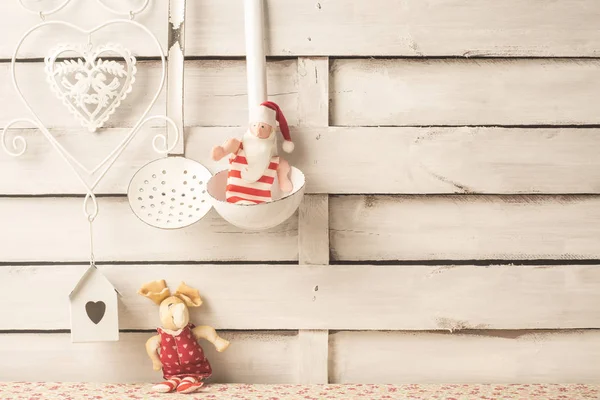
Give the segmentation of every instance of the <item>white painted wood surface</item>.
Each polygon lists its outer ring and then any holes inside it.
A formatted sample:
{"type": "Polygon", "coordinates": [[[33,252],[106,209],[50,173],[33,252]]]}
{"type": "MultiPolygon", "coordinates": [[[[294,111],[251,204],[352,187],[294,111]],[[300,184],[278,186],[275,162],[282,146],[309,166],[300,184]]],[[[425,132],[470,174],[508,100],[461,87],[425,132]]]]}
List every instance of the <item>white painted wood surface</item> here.
{"type": "MultiPolygon", "coordinates": [[[[1,7],[0,22],[3,39],[0,43],[0,59],[7,60],[11,58],[16,44],[24,33],[33,26],[41,22],[39,16],[28,12],[22,9],[18,1],[4,1],[1,7]]],[[[69,20],[82,27],[89,29],[99,25],[107,20],[123,17],[109,12],[95,1],[85,0],[83,1],[73,1],[60,12],[47,17],[46,20],[69,20]]],[[[121,41],[138,50],[140,55],[158,57],[156,45],[142,34],[140,29],[120,27],[114,27],[109,30],[95,34],[94,39],[97,43],[114,42],[116,36],[121,41]]],[[[77,40],[70,31],[60,28],[49,28],[33,36],[28,44],[25,44],[20,54],[20,58],[33,58],[40,59],[45,57],[48,50],[58,43],[77,40]]],[[[136,15],[135,20],[147,26],[158,38],[165,50],[167,45],[168,0],[154,0],[144,13],[136,15]]],[[[59,4],[58,0],[49,1],[29,0],[23,0],[30,8],[38,10],[50,10],[59,4]]],[[[140,6],[141,2],[122,2],[111,0],[104,2],[127,14],[132,4],[140,6]]],[[[84,35],[81,42],[86,43],[87,39],[84,35]]]]}
{"type": "Polygon", "coordinates": [[[597,360],[600,356],[600,332],[596,330],[586,331],[478,331],[456,334],[443,333],[371,332],[339,332],[331,335],[330,366],[331,381],[337,383],[463,383],[558,383],[597,383],[600,372],[597,360]]]}
{"type": "MultiPolygon", "coordinates": [[[[314,57],[312,58],[302,57],[298,59],[298,125],[302,127],[308,126],[326,128],[329,124],[329,57],[314,57]]],[[[295,141],[296,137],[291,138],[295,141]]]]}
{"type": "MultiPolygon", "coordinates": [[[[435,56],[445,55],[464,56],[598,56],[600,34],[593,28],[600,17],[600,8],[594,0],[558,1],[531,0],[526,2],[513,0],[499,2],[494,0],[432,0],[425,2],[421,0],[378,0],[366,2],[362,0],[331,0],[315,1],[293,0],[268,0],[267,5],[269,28],[267,54],[283,56],[299,55],[362,56],[382,55],[435,56]]],[[[193,2],[190,8],[190,54],[243,56],[243,14],[241,5],[235,0],[206,0],[193,2]]]]}
{"type": "MultiPolygon", "coordinates": [[[[136,292],[144,282],[164,278],[173,286],[182,280],[199,290],[206,304],[191,313],[197,323],[208,324],[220,329],[343,329],[420,330],[600,328],[600,316],[597,310],[600,299],[600,269],[597,265],[535,266],[372,266],[358,265],[338,266],[256,265],[139,265],[99,266],[99,268],[121,293],[120,329],[153,329],[159,322],[156,308],[136,292]]],[[[11,300],[0,307],[0,330],[51,330],[68,328],[68,293],[86,266],[45,266],[5,266],[0,269],[0,281],[9,283],[2,294],[11,300]]]]}
{"type": "Polygon", "coordinates": [[[303,202],[300,207],[299,212],[298,224],[299,256],[299,263],[313,265],[329,265],[329,259],[329,208],[328,195],[305,195],[303,202]]]}
{"type": "MultiPolygon", "coordinates": [[[[337,332],[331,337],[330,370],[332,383],[366,382],[373,383],[463,383],[467,382],[570,383],[597,382],[598,370],[596,361],[600,353],[598,331],[535,332],[531,331],[477,331],[467,334],[384,332],[337,332]]],[[[3,380],[127,382],[154,382],[160,380],[160,375],[153,371],[143,350],[143,344],[152,332],[142,333],[124,333],[120,342],[108,343],[72,345],[67,334],[39,334],[1,335],[0,346],[3,356],[0,360],[3,380]]],[[[217,353],[207,344],[202,343],[214,370],[213,382],[298,383],[296,367],[298,336],[288,332],[224,332],[223,336],[234,343],[226,353],[217,353]]]]}
{"type": "MultiPolygon", "coordinates": [[[[284,261],[297,261],[297,216],[293,217],[278,227],[260,233],[243,231],[225,222],[212,210],[201,221],[186,229],[170,231],[153,228],[140,221],[131,211],[126,197],[99,198],[100,213],[94,224],[95,257],[97,261],[284,261]]],[[[55,262],[75,261],[86,262],[89,258],[89,228],[81,210],[83,198],[0,198],[0,219],[3,223],[0,232],[0,258],[3,262],[18,261],[55,262]]]]}
{"type": "Polygon", "coordinates": [[[536,59],[498,59],[482,60],[440,59],[340,59],[332,62],[330,79],[331,125],[369,126],[478,125],[566,125],[599,124],[600,118],[594,107],[600,87],[600,60],[536,59]]]}
{"type": "Polygon", "coordinates": [[[300,330],[298,333],[298,343],[299,363],[298,379],[299,383],[308,384],[328,384],[328,350],[329,330],[300,330]]]}
{"type": "MultiPolygon", "coordinates": [[[[194,313],[193,320],[223,329],[233,345],[222,355],[205,346],[215,370],[215,382],[390,382],[598,382],[600,268],[596,265],[514,266],[512,260],[600,259],[599,200],[599,170],[600,130],[579,125],[599,125],[600,60],[600,35],[595,24],[600,16],[600,5],[594,0],[521,1],[469,0],[318,0],[266,0],[266,55],[285,56],[267,63],[269,97],[283,107],[297,148],[287,159],[306,173],[308,195],[298,215],[268,232],[241,232],[212,213],[191,228],[174,232],[151,229],[133,216],[123,196],[102,197],[95,232],[97,260],[115,263],[101,268],[124,296],[120,299],[120,329],[149,331],[158,325],[156,308],[135,293],[141,283],[162,277],[175,284],[182,280],[199,288],[206,304],[194,313]],[[482,266],[419,265],[421,260],[506,260],[504,265],[482,266]],[[416,265],[355,265],[351,262],[409,260],[416,265]],[[490,59],[422,58],[430,56],[499,57],[490,59]],[[400,330],[404,332],[335,332],[329,330],[400,330]],[[328,265],[330,258],[350,265],[328,265]],[[210,261],[235,264],[201,265],[210,261]],[[383,59],[376,56],[416,57],[383,59]]],[[[121,342],[71,346],[68,334],[47,332],[68,327],[68,293],[84,268],[88,255],[87,225],[81,214],[81,187],[36,131],[25,130],[30,152],[17,160],[0,153],[0,279],[9,302],[0,302],[0,362],[0,380],[20,380],[125,382],[158,380],[142,348],[150,332],[121,332],[121,342]]],[[[248,116],[246,70],[244,57],[243,8],[239,0],[188,1],[186,52],[194,58],[185,62],[186,155],[219,172],[226,164],[209,161],[209,148],[227,138],[242,135],[248,116]]],[[[42,60],[51,44],[68,36],[40,33],[23,50],[20,76],[44,122],[67,148],[90,164],[103,158],[138,117],[161,72],[155,50],[134,32],[118,30],[94,38],[99,43],[117,38],[141,57],[135,89],[100,135],[82,135],[78,124],[46,89],[42,60]]],[[[12,91],[7,61],[20,34],[40,20],[10,1],[0,11],[0,91],[0,128],[13,118],[28,116],[12,91]]],[[[165,132],[161,122],[146,126],[100,186],[98,193],[122,196],[134,171],[156,157],[150,148],[153,135],[165,132]]],[[[91,1],[75,1],[53,19],[71,19],[88,28],[112,17],[91,1]]],[[[135,19],[149,27],[167,50],[168,0],[159,0],[135,19]]],[[[150,114],[178,115],[183,105],[168,99],[166,89],[150,114]]],[[[171,82],[171,94],[182,90],[171,82]]]]}
{"type": "MultiPolygon", "coordinates": [[[[300,264],[317,265],[324,265],[326,269],[329,264],[329,206],[327,193],[316,195],[305,195],[303,202],[300,206],[298,217],[298,255],[300,264]]],[[[328,58],[298,58],[299,98],[299,126],[316,126],[320,129],[325,129],[329,123],[328,88],[329,62],[328,58]]],[[[328,384],[328,360],[329,332],[326,328],[320,330],[302,330],[298,331],[299,339],[299,382],[307,384],[328,384]]],[[[313,287],[313,302],[317,301],[319,286],[313,287]]]]}
{"type": "MultiPolygon", "coordinates": [[[[186,62],[186,76],[185,113],[187,126],[241,126],[240,137],[248,123],[248,109],[246,73],[245,60],[195,60],[186,62]]],[[[269,99],[277,103],[285,112],[286,119],[290,125],[297,125],[298,94],[297,65],[297,60],[281,60],[267,63],[267,85],[269,99]]],[[[187,28],[191,29],[190,22],[187,28]]]]}
{"type": "MultiPolygon", "coordinates": [[[[243,60],[194,60],[186,62],[185,77],[185,103],[186,126],[246,126],[248,118],[246,78],[246,68],[243,60]]],[[[48,128],[79,128],[79,124],[62,104],[56,100],[45,81],[44,64],[39,62],[18,63],[17,75],[24,94],[28,96],[33,108],[39,111],[40,117],[48,128]]],[[[161,69],[159,61],[139,61],[135,84],[132,92],[111,118],[105,127],[132,127],[147,106],[148,95],[156,89],[159,83],[161,69]]],[[[296,60],[281,60],[267,63],[269,96],[286,111],[286,116],[290,125],[297,125],[298,91],[298,69],[296,60]]],[[[25,108],[17,98],[9,74],[9,63],[0,63],[0,90],[8,95],[0,97],[0,107],[3,111],[0,117],[0,127],[5,126],[8,121],[20,116],[29,116],[25,108]]],[[[166,107],[166,89],[149,115],[164,114],[166,107]]],[[[163,126],[161,121],[153,124],[163,126]]]]}
{"type": "MultiPolygon", "coordinates": [[[[560,59],[487,60],[339,59],[331,62],[330,75],[331,125],[366,126],[397,125],[401,126],[424,125],[567,125],[597,124],[600,120],[593,105],[600,88],[600,61],[593,59],[576,60],[560,59]]],[[[247,122],[247,94],[244,62],[240,60],[194,60],[186,63],[186,83],[185,106],[186,126],[245,126],[247,122]]],[[[28,80],[23,82],[23,91],[34,98],[32,102],[35,108],[41,110],[41,118],[48,127],[78,127],[64,107],[41,89],[46,87],[42,63],[23,63],[18,76],[27,76],[28,80]]],[[[268,77],[269,97],[284,109],[290,125],[298,125],[298,65],[296,60],[282,60],[268,63],[268,77]]],[[[158,83],[159,68],[156,61],[140,62],[136,88],[115,114],[108,127],[132,126],[144,106],[142,100],[158,83]]],[[[0,124],[5,125],[12,116],[27,115],[21,103],[11,96],[4,96],[0,102],[3,112],[0,124]]],[[[4,62],[0,67],[0,88],[7,93],[14,93],[7,74],[9,66],[4,62]]],[[[154,113],[164,112],[165,100],[164,95],[157,104],[154,113]]],[[[313,105],[316,109],[322,102],[317,99],[313,105]]]]}
{"type": "MultiPolygon", "coordinates": [[[[144,350],[144,342],[156,332],[144,332],[140,333],[122,333],[120,342],[82,344],[72,345],[68,334],[57,333],[35,334],[0,334],[0,380],[5,381],[69,381],[130,383],[137,382],[160,382],[162,378],[161,374],[152,370],[152,364],[144,350]]],[[[297,334],[288,332],[218,332],[225,338],[233,343],[225,353],[217,353],[208,342],[202,340],[201,344],[213,368],[213,375],[210,382],[261,383],[292,383],[297,381],[297,334]]]]}
{"type": "MultiPolygon", "coordinates": [[[[329,0],[309,2],[302,0],[270,0],[265,2],[268,14],[267,55],[286,56],[302,55],[363,56],[381,55],[390,56],[541,56],[599,56],[600,35],[594,27],[600,17],[600,10],[595,0],[562,0],[549,3],[543,0],[507,0],[500,2],[493,0],[470,1],[466,0],[437,0],[425,2],[418,0],[379,0],[368,2],[360,0],[329,0]]],[[[243,7],[238,0],[192,0],[189,9],[189,54],[195,56],[244,56],[244,26],[243,7]]],[[[0,45],[0,58],[8,58],[19,36],[28,27],[38,22],[39,18],[20,9],[17,2],[4,2],[0,21],[5,39],[0,45]]],[[[91,26],[112,16],[91,1],[74,3],[52,18],[76,18],[85,26],[91,26]]],[[[166,44],[167,0],[157,0],[148,10],[138,16],[137,20],[152,27],[166,44]]],[[[51,41],[49,37],[41,36],[25,56],[38,58],[51,41]]],[[[144,55],[154,55],[152,48],[146,46],[144,55]]]]}
{"type": "Polygon", "coordinates": [[[359,260],[363,261],[382,260],[475,260],[596,259],[600,258],[597,246],[600,235],[600,229],[595,222],[600,216],[599,198],[595,196],[466,196],[457,195],[453,196],[331,196],[330,201],[330,224],[332,259],[340,261],[359,260]]]}
{"type": "MultiPolygon", "coordinates": [[[[48,128],[77,128],[86,135],[94,136],[82,129],[79,122],[55,96],[46,82],[46,76],[44,70],[44,63],[40,62],[16,63],[16,76],[23,93],[44,124],[48,128]]],[[[134,126],[148,106],[160,83],[161,73],[161,66],[159,61],[137,61],[136,79],[132,91],[103,127],[109,128],[113,127],[122,128],[134,126]]],[[[18,97],[14,89],[10,74],[10,63],[0,63],[0,89],[4,94],[0,101],[0,106],[3,111],[0,115],[0,126],[4,127],[10,120],[23,117],[28,118],[32,117],[18,97]]],[[[149,115],[165,114],[165,91],[163,90],[155,105],[149,115]]],[[[150,122],[147,126],[153,126],[150,122]]]]}
{"type": "MultiPolygon", "coordinates": [[[[286,154],[286,158],[306,174],[308,193],[383,193],[414,194],[469,193],[497,194],[528,193],[600,193],[600,130],[595,128],[485,128],[343,127],[313,127],[292,127],[292,133],[296,148],[292,154],[286,154]],[[365,151],[370,146],[377,151],[365,151]]],[[[80,184],[54,153],[48,143],[32,129],[14,133],[24,134],[29,143],[28,152],[17,160],[0,152],[0,169],[3,173],[0,183],[0,193],[13,195],[26,194],[83,194],[80,184]]],[[[124,194],[131,178],[138,169],[158,156],[152,151],[151,138],[165,130],[157,127],[140,132],[99,186],[98,193],[124,194]]],[[[187,156],[200,162],[214,172],[226,169],[226,162],[211,161],[208,148],[231,137],[239,137],[244,129],[238,127],[189,127],[186,133],[187,156]]],[[[121,129],[110,129],[96,136],[81,135],[78,129],[56,130],[60,140],[76,154],[82,154],[90,164],[107,154],[126,131],[121,129]]]]}

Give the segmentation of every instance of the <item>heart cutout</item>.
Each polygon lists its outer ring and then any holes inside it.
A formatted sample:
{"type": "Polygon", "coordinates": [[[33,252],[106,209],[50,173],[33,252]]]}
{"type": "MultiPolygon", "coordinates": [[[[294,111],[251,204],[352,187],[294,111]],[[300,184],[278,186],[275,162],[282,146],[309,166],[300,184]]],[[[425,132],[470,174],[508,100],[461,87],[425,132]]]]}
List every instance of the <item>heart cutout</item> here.
{"type": "Polygon", "coordinates": [[[105,314],[106,309],[106,305],[103,301],[93,302],[91,301],[86,303],[85,307],[88,317],[93,323],[97,325],[103,318],[105,314]]]}
{"type": "Polygon", "coordinates": [[[62,44],[53,49],[45,60],[45,67],[46,79],[55,94],[88,131],[93,132],[102,127],[132,90],[137,71],[136,59],[129,50],[118,44],[111,43],[94,48],[90,45],[86,47],[80,45],[62,44]],[[102,55],[108,56],[116,54],[122,61],[101,59],[102,55]],[[68,53],[74,53],[75,57],[63,59],[60,57],[68,53]]]}

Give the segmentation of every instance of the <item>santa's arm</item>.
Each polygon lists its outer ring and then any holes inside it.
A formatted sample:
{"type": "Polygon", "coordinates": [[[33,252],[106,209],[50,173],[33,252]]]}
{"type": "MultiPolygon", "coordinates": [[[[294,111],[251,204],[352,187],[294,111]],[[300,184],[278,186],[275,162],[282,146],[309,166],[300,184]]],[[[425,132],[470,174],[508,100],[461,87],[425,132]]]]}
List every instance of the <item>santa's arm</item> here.
{"type": "Polygon", "coordinates": [[[229,154],[236,153],[239,149],[242,142],[237,139],[230,139],[225,142],[223,146],[215,146],[212,150],[211,154],[211,158],[215,161],[219,161],[224,157],[229,154]]]}
{"type": "Polygon", "coordinates": [[[158,354],[158,350],[160,346],[160,335],[156,335],[149,339],[146,343],[146,350],[149,357],[152,361],[153,365],[153,369],[156,371],[160,370],[162,367],[158,354]]]}
{"type": "Polygon", "coordinates": [[[196,340],[203,339],[208,341],[213,344],[218,352],[222,352],[226,350],[229,346],[230,342],[218,336],[218,335],[215,329],[209,326],[198,326],[193,329],[193,333],[196,340]]]}

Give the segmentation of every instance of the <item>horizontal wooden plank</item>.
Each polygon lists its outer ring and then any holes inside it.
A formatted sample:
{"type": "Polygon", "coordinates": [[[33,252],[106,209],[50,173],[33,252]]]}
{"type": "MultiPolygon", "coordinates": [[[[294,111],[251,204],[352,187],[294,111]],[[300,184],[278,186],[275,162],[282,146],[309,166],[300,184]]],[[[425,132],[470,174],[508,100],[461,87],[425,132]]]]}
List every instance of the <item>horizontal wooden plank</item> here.
{"type": "Polygon", "coordinates": [[[331,124],[344,126],[413,125],[563,125],[600,124],[600,116],[594,106],[600,87],[600,59],[581,60],[555,59],[471,60],[449,59],[426,60],[420,59],[339,59],[331,61],[330,92],[331,124]]]}
{"type": "MultiPolygon", "coordinates": [[[[366,2],[362,0],[332,0],[308,2],[303,0],[266,1],[268,36],[267,55],[339,55],[475,56],[599,56],[600,34],[592,28],[600,17],[600,8],[595,0],[555,1],[533,0],[529,1],[509,0],[500,2],[493,0],[432,0],[425,2],[418,0],[378,0],[366,2]]],[[[188,52],[193,55],[244,55],[243,38],[243,7],[235,0],[206,0],[191,2],[188,6],[188,52]]]]}
{"type": "Polygon", "coordinates": [[[600,239],[600,225],[596,223],[600,218],[600,199],[596,196],[459,196],[336,196],[330,197],[330,230],[332,259],[339,261],[406,260],[489,260],[574,259],[599,259],[600,255],[597,244],[600,239]]]}
{"type": "MultiPolygon", "coordinates": [[[[598,368],[596,361],[600,351],[597,331],[500,331],[496,332],[477,331],[466,334],[387,332],[340,332],[330,335],[330,383],[467,383],[478,382],[501,383],[590,383],[597,382],[598,368]]],[[[144,382],[148,383],[160,381],[160,374],[153,371],[143,348],[144,343],[152,333],[122,333],[119,342],[72,345],[68,334],[3,334],[0,341],[2,378],[7,381],[41,381],[144,382]]],[[[202,344],[215,371],[211,382],[262,383],[297,383],[298,339],[294,333],[280,332],[222,332],[223,336],[233,343],[225,353],[217,353],[206,342],[202,344]]]]}
{"type": "MultiPolygon", "coordinates": [[[[0,150],[0,170],[4,171],[0,178],[0,192],[4,195],[35,195],[86,194],[85,189],[75,174],[37,129],[14,129],[7,133],[6,145],[10,147],[14,136],[19,135],[25,138],[28,144],[27,151],[20,157],[12,157],[0,150]]],[[[157,135],[166,135],[166,130],[163,126],[140,130],[128,147],[116,161],[95,190],[95,194],[126,194],[130,181],[136,172],[147,163],[164,156],[155,152],[152,147],[152,140],[157,135]]],[[[125,128],[110,128],[97,135],[91,135],[76,128],[51,130],[60,143],[88,168],[92,169],[117,147],[119,143],[130,131],[125,128]]]]}
{"type": "MultiPolygon", "coordinates": [[[[242,126],[244,130],[248,124],[248,111],[246,65],[245,60],[195,60],[186,62],[185,69],[185,97],[184,102],[185,114],[185,122],[187,126],[242,126]]],[[[267,62],[267,84],[269,100],[276,102],[284,111],[286,119],[290,125],[297,125],[298,119],[298,74],[297,59],[267,62]]],[[[186,43],[186,56],[188,53],[188,45],[194,40],[187,38],[186,43]]],[[[194,23],[187,22],[186,30],[194,23]]]]}
{"type": "MultiPolygon", "coordinates": [[[[596,156],[600,151],[600,130],[592,128],[579,129],[575,128],[497,128],[331,127],[292,127],[292,135],[296,145],[294,153],[285,156],[307,176],[307,193],[379,193],[407,194],[474,193],[500,194],[523,193],[600,193],[600,159],[596,156]],[[375,151],[364,151],[372,147],[375,151]]],[[[26,194],[84,194],[78,181],[44,139],[36,131],[24,130],[29,145],[28,152],[17,160],[0,152],[0,193],[13,195],[26,194]]],[[[142,130],[99,186],[96,193],[125,194],[132,175],[147,162],[158,157],[150,146],[153,135],[164,133],[163,127],[142,130]]],[[[244,129],[237,127],[189,127],[186,132],[186,156],[202,163],[215,173],[227,167],[226,162],[213,162],[209,156],[209,149],[231,137],[240,137],[244,129]]],[[[82,156],[90,165],[99,161],[111,151],[125,130],[110,129],[99,135],[81,135],[79,130],[56,130],[60,141],[74,153],[82,156]]]]}
{"type": "MultiPolygon", "coordinates": [[[[76,128],[86,136],[94,136],[81,126],[79,122],[54,94],[47,83],[43,62],[27,62],[16,64],[16,76],[22,92],[33,109],[47,128],[76,128]]],[[[113,127],[132,127],[141,116],[148,106],[151,99],[155,94],[159,86],[161,70],[160,63],[155,61],[142,61],[137,63],[136,79],[132,91],[116,110],[104,126],[108,128],[113,127]]],[[[0,99],[0,106],[3,111],[0,117],[0,126],[5,127],[9,121],[19,118],[31,118],[32,116],[18,96],[12,82],[9,63],[0,63],[0,89],[3,95],[0,99]]],[[[163,90],[156,104],[148,115],[165,114],[165,96],[163,90]]],[[[148,126],[162,124],[161,122],[151,122],[148,126]]]]}
{"type": "MultiPolygon", "coordinates": [[[[360,56],[378,55],[407,56],[599,56],[600,34],[593,28],[600,15],[600,9],[594,0],[556,1],[532,0],[525,2],[518,0],[482,0],[475,2],[464,0],[432,0],[425,3],[419,0],[406,0],[400,3],[394,0],[377,0],[369,2],[358,0],[333,0],[310,2],[299,0],[265,1],[267,16],[267,54],[274,56],[307,55],[360,56]]],[[[243,8],[236,0],[197,0],[187,4],[187,52],[193,56],[245,56],[243,8]]],[[[38,17],[25,12],[14,2],[7,2],[0,17],[1,33],[5,39],[0,45],[0,58],[8,58],[21,34],[39,21],[38,17]]],[[[91,26],[115,17],[95,4],[72,4],[52,18],[75,21],[84,26],[91,26]]],[[[167,1],[155,3],[135,18],[158,35],[164,47],[166,43],[167,15],[167,1]]],[[[40,35],[22,54],[26,57],[40,57],[58,40],[49,35],[40,35]]],[[[112,31],[122,40],[132,37],[144,55],[156,55],[150,43],[144,43],[141,35],[125,30],[112,31]]],[[[35,1],[26,1],[34,7],[39,7],[35,1]]],[[[106,37],[101,35],[96,39],[100,42],[106,37]]],[[[110,1],[116,6],[121,5],[116,1],[110,1]]]]}
{"type": "MultiPolygon", "coordinates": [[[[119,16],[106,10],[96,2],[81,2],[73,1],[60,12],[46,18],[47,21],[56,20],[69,21],[83,28],[88,29],[119,17],[127,17],[128,12],[133,8],[138,8],[143,2],[133,2],[125,3],[113,0],[103,2],[125,13],[119,16]]],[[[25,11],[17,2],[4,2],[0,19],[0,32],[4,40],[0,44],[0,59],[6,59],[12,58],[16,45],[26,31],[43,21],[38,15],[25,11]]],[[[158,56],[159,53],[153,40],[139,28],[117,23],[93,35],[93,43],[98,44],[114,42],[117,37],[119,42],[141,56],[158,56]]],[[[44,58],[49,50],[61,42],[87,44],[87,36],[75,33],[71,30],[61,27],[52,26],[44,28],[33,34],[23,45],[18,58],[44,58]]],[[[168,2],[162,0],[154,2],[141,14],[136,15],[134,20],[144,25],[157,37],[162,47],[166,50],[167,40],[168,16],[168,2]]],[[[48,11],[63,2],[56,0],[51,1],[25,0],[22,2],[32,9],[38,11],[43,10],[48,11]]]]}
{"type": "MultiPolygon", "coordinates": [[[[248,122],[245,60],[197,60],[187,62],[185,73],[185,123],[190,126],[246,126],[248,122]]],[[[44,62],[29,62],[17,64],[17,76],[22,91],[47,128],[68,128],[83,131],[79,123],[51,91],[45,80],[44,62]]],[[[133,127],[147,107],[160,82],[161,66],[160,61],[140,61],[138,65],[138,70],[132,92],[104,126],[108,128],[133,127]]],[[[278,103],[286,112],[286,116],[291,125],[297,125],[298,92],[297,87],[297,59],[268,62],[268,83],[270,98],[278,103]]],[[[5,95],[0,98],[0,108],[4,111],[0,117],[0,127],[4,127],[11,119],[31,116],[18,98],[9,73],[10,63],[0,63],[0,89],[5,95]]],[[[149,115],[164,115],[166,111],[165,89],[149,115]]],[[[151,121],[148,126],[165,126],[161,121],[151,121]]],[[[84,137],[93,136],[85,132],[84,137]]]]}
{"type": "MultiPolygon", "coordinates": [[[[0,351],[3,355],[0,359],[1,377],[3,381],[51,381],[128,383],[137,382],[160,382],[162,378],[160,373],[152,370],[152,364],[146,354],[144,347],[145,341],[151,337],[153,333],[121,333],[119,342],[92,343],[72,345],[69,334],[0,334],[0,351]]],[[[218,354],[208,342],[200,342],[213,368],[213,375],[210,382],[263,383],[293,383],[297,381],[297,334],[288,332],[219,332],[232,343],[228,350],[218,354]]]]}
{"type": "Polygon", "coordinates": [[[453,334],[445,333],[370,332],[338,332],[330,336],[330,382],[335,383],[499,383],[597,383],[600,369],[596,361],[600,355],[600,331],[594,331],[475,331],[468,333],[453,334]]]}
{"type": "MultiPolygon", "coordinates": [[[[286,157],[307,176],[307,193],[405,193],[409,194],[464,193],[510,194],[515,193],[597,193],[600,189],[600,161],[597,155],[600,150],[600,129],[557,128],[545,129],[470,128],[360,127],[296,127],[291,133],[296,145],[295,151],[286,157]]],[[[239,137],[242,131],[237,128],[193,128],[188,131],[187,155],[209,167],[213,171],[219,171],[227,167],[225,162],[214,163],[206,149],[230,137],[239,137]]]]}
{"type": "MultiPolygon", "coordinates": [[[[600,266],[488,266],[328,266],[238,265],[113,265],[99,267],[120,292],[120,329],[153,329],[158,322],[158,308],[136,292],[144,282],[164,278],[173,288],[184,280],[188,285],[198,288],[205,302],[203,306],[192,311],[192,319],[222,329],[315,329],[420,330],[600,328],[600,315],[596,312],[600,299],[600,266]]],[[[69,308],[67,295],[85,270],[86,266],[0,266],[0,281],[8,283],[3,290],[3,295],[12,300],[0,305],[0,314],[7,316],[0,320],[0,330],[44,330],[69,328],[69,308]]]]}
{"type": "MultiPolygon", "coordinates": [[[[94,238],[96,261],[191,261],[204,260],[237,261],[244,260],[263,261],[270,260],[274,261],[297,260],[297,215],[272,230],[260,232],[249,232],[240,230],[220,218],[214,210],[196,224],[181,230],[163,230],[151,227],[142,222],[133,214],[125,197],[99,198],[99,215],[94,224],[94,238]]],[[[80,262],[89,259],[89,226],[82,212],[83,198],[1,198],[0,203],[0,219],[3,223],[0,232],[0,262],[60,261],[80,262]]]]}

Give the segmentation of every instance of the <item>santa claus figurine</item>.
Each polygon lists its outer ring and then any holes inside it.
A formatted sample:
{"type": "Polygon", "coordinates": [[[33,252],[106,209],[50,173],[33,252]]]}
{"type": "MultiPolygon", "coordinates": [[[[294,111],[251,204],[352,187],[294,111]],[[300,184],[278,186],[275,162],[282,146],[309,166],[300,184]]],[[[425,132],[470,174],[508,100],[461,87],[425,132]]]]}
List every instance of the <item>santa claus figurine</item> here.
{"type": "Polygon", "coordinates": [[[267,100],[251,111],[251,119],[250,124],[241,141],[237,139],[230,139],[222,146],[217,146],[212,149],[211,158],[217,162],[226,156],[231,155],[229,159],[230,166],[227,180],[226,195],[227,202],[241,204],[257,204],[272,201],[272,187],[277,177],[280,190],[285,193],[292,192],[293,186],[289,177],[290,167],[288,162],[277,155],[277,147],[276,128],[278,122],[284,141],[283,150],[288,153],[293,151],[294,145],[291,139],[288,124],[278,105],[267,100]]]}

